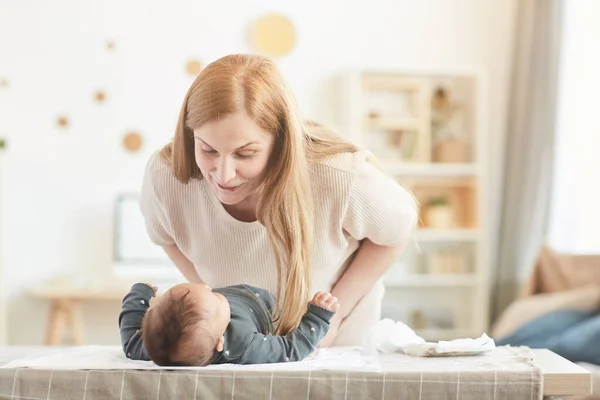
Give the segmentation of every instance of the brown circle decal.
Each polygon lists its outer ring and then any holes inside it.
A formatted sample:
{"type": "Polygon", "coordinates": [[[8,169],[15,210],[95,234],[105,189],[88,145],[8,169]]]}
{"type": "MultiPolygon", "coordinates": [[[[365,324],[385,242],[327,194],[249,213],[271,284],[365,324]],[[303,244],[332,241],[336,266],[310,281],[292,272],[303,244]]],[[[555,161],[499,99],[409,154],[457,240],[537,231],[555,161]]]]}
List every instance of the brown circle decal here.
{"type": "Polygon", "coordinates": [[[102,91],[97,91],[94,96],[95,101],[99,103],[101,103],[105,101],[106,97],[105,93],[102,91]]]}
{"type": "Polygon", "coordinates": [[[143,141],[141,136],[139,133],[135,132],[129,132],[127,133],[126,133],[123,139],[123,145],[125,149],[131,152],[134,152],[139,150],[142,146],[143,141]]]}
{"type": "Polygon", "coordinates": [[[62,115],[57,118],[57,124],[59,127],[66,128],[69,124],[69,120],[67,116],[62,115]]]}

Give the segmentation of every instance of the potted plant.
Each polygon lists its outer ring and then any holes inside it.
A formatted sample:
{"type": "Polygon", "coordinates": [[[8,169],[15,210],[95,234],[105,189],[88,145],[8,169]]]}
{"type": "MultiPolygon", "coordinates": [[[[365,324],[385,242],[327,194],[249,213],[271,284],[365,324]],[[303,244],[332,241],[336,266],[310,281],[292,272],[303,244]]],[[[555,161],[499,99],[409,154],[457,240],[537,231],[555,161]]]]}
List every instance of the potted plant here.
{"type": "Polygon", "coordinates": [[[428,199],[426,203],[425,213],[424,217],[426,226],[430,228],[443,229],[452,228],[454,225],[454,213],[449,199],[445,196],[435,196],[428,199]]]}

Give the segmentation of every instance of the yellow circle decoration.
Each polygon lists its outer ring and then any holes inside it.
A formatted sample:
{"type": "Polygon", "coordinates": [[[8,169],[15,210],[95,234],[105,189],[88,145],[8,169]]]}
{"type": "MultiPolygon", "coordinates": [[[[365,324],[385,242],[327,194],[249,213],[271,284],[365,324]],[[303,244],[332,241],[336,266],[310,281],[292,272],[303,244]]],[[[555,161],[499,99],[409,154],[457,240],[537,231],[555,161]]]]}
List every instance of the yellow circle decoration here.
{"type": "Polygon", "coordinates": [[[123,141],[123,146],[124,146],[126,150],[133,152],[138,151],[142,146],[143,141],[141,136],[139,133],[135,132],[129,132],[124,136],[123,141]]]}
{"type": "Polygon", "coordinates": [[[269,14],[259,19],[253,26],[251,34],[251,40],[253,45],[259,52],[275,56],[283,55],[289,52],[293,47],[295,43],[295,29],[293,23],[285,16],[277,14],[269,14]]]}

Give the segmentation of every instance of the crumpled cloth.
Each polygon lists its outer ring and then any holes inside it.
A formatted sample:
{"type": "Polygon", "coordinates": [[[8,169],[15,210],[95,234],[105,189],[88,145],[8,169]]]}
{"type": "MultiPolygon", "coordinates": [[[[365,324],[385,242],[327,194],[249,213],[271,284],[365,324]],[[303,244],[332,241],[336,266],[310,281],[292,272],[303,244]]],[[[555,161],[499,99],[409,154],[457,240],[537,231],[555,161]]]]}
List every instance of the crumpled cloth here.
{"type": "Polygon", "coordinates": [[[436,356],[461,356],[482,354],[496,347],[494,340],[484,333],[478,338],[464,338],[448,341],[428,342],[418,335],[408,326],[400,321],[396,322],[390,319],[383,319],[372,327],[363,344],[363,351],[369,354],[380,352],[385,353],[401,352],[408,355],[429,357],[436,356]]]}

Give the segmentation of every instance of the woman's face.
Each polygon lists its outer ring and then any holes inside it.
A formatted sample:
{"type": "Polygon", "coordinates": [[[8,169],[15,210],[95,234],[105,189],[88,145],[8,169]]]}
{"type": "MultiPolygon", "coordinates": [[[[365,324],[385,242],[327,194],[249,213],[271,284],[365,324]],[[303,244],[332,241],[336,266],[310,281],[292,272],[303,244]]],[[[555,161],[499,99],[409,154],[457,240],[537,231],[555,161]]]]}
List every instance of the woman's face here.
{"type": "Polygon", "coordinates": [[[196,162],[204,178],[210,183],[219,199],[223,204],[230,205],[236,204],[255,192],[262,182],[266,172],[267,164],[273,148],[274,136],[258,126],[244,113],[234,113],[215,121],[209,122],[194,130],[196,162]]]}

